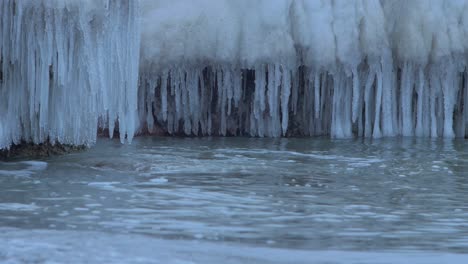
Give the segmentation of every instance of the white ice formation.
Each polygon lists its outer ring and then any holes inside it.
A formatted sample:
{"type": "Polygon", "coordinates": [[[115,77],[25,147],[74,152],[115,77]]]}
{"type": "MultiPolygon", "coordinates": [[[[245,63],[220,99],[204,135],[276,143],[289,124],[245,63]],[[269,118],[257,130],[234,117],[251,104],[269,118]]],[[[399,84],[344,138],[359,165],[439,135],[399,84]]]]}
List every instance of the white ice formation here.
{"type": "Polygon", "coordinates": [[[98,126],[113,128],[118,120],[122,141],[133,137],[135,129],[140,35],[138,16],[139,9],[136,1],[114,0],[0,0],[0,149],[22,141],[41,143],[49,140],[53,143],[57,142],[75,145],[89,145],[95,142],[98,126]]]}
{"type": "Polygon", "coordinates": [[[98,127],[112,129],[117,119],[122,140],[131,139],[135,132],[163,131],[172,134],[201,135],[241,135],[277,137],[287,135],[327,135],[337,138],[358,136],[379,138],[383,136],[464,137],[468,135],[468,0],[196,0],[3,0],[0,4],[1,25],[0,30],[1,67],[0,92],[0,149],[22,139],[38,143],[47,139],[72,144],[93,143],[98,127]]]}

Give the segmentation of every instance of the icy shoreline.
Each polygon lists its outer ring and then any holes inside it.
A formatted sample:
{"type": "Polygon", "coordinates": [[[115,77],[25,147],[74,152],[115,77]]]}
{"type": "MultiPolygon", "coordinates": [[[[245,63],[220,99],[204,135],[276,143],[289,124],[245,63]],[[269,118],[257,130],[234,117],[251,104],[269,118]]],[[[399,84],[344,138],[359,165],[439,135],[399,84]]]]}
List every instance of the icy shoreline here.
{"type": "Polygon", "coordinates": [[[333,138],[365,137],[370,138],[401,136],[460,138],[468,136],[468,72],[466,67],[468,50],[468,1],[344,1],[260,0],[256,1],[200,0],[195,4],[190,0],[158,1],[99,0],[35,1],[6,0],[0,3],[0,73],[0,150],[23,141],[39,144],[47,141],[73,145],[94,145],[98,130],[107,130],[110,135],[119,135],[122,142],[130,142],[135,134],[148,133],[197,136],[216,135],[270,137],[293,136],[329,136],[333,138]]]}

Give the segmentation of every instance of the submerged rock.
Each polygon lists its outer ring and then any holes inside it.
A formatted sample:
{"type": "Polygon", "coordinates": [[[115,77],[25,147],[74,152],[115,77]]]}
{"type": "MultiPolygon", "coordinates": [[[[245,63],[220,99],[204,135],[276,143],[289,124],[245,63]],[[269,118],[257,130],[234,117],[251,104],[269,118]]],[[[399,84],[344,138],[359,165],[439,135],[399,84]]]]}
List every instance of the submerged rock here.
{"type": "Polygon", "coordinates": [[[52,144],[48,142],[39,144],[27,143],[28,142],[23,142],[17,145],[13,145],[8,149],[0,150],[0,160],[7,160],[29,158],[40,158],[58,155],[61,155],[77,151],[81,151],[87,148],[84,146],[77,146],[67,145],[56,143],[57,144],[52,144]]]}

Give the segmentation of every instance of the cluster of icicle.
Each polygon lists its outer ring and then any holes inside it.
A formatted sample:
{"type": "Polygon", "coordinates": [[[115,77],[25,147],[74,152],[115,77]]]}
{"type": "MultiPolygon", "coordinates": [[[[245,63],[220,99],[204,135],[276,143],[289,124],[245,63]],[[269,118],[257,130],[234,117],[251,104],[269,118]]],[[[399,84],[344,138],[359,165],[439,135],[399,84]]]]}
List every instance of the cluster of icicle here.
{"type": "Polygon", "coordinates": [[[279,137],[284,135],[305,136],[329,135],[335,138],[347,138],[357,136],[379,138],[383,136],[454,137],[463,137],[468,134],[468,73],[464,67],[450,62],[425,68],[409,63],[405,63],[399,67],[381,62],[374,64],[360,64],[356,70],[348,73],[342,68],[333,72],[302,67],[292,70],[280,65],[271,64],[256,66],[252,71],[226,66],[199,68],[177,68],[166,70],[159,76],[142,74],[139,95],[140,124],[145,124],[150,132],[157,128],[172,134],[199,135],[241,135],[279,137]]]}
{"type": "Polygon", "coordinates": [[[77,145],[94,143],[98,129],[108,129],[111,136],[117,130],[122,141],[131,140],[135,133],[153,132],[182,135],[243,135],[264,137],[328,135],[334,138],[400,136],[445,137],[463,137],[468,135],[468,0],[196,0],[2,0],[0,6],[0,149],[22,140],[35,143],[47,141],[77,145]]]}
{"type": "Polygon", "coordinates": [[[199,135],[241,135],[277,137],[285,135],[328,135],[335,138],[359,136],[378,138],[384,136],[464,137],[468,132],[468,82],[466,65],[468,52],[468,0],[416,0],[409,1],[395,0],[323,0],[319,1],[297,0],[217,0],[201,0],[193,4],[190,0],[156,1],[144,1],[142,48],[139,104],[140,124],[147,124],[149,132],[156,128],[174,134],[199,135]]]}
{"type": "Polygon", "coordinates": [[[133,137],[135,129],[140,35],[137,2],[122,0],[1,0],[0,8],[0,149],[25,141],[37,144],[48,141],[76,145],[89,145],[95,142],[98,128],[112,127],[118,122],[122,140],[127,134],[133,137]]]}

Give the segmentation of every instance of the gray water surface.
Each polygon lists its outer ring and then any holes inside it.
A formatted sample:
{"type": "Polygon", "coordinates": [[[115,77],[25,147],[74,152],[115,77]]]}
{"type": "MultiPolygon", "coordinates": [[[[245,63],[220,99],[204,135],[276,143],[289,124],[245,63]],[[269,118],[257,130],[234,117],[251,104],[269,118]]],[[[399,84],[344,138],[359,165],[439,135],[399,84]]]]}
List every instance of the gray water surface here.
{"type": "Polygon", "coordinates": [[[183,138],[138,138],[130,145],[122,145],[117,141],[101,139],[92,150],[41,160],[0,163],[0,233],[0,261],[14,263],[31,262],[103,262],[168,263],[292,263],[404,263],[411,259],[413,263],[468,262],[468,224],[468,144],[466,140],[449,141],[421,139],[349,140],[311,139],[183,138]]]}

